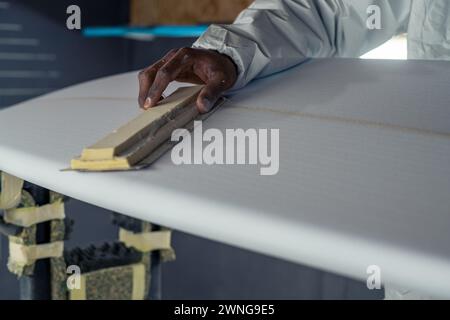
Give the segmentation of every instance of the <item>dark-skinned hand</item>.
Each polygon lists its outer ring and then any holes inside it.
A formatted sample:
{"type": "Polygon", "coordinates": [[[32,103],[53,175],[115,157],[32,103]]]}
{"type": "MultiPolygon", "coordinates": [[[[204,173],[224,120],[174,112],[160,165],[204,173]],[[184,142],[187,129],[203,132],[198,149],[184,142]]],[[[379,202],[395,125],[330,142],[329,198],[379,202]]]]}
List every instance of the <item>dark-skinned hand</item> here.
{"type": "Polygon", "coordinates": [[[197,108],[200,113],[208,112],[224,91],[232,87],[236,81],[237,77],[236,67],[233,61],[227,56],[212,50],[189,48],[183,48],[170,50],[163,58],[139,73],[139,106],[144,109],[148,109],[153,107],[160,101],[163,92],[172,81],[186,82],[196,84],[204,84],[204,88],[199,93],[196,103],[197,108]]]}

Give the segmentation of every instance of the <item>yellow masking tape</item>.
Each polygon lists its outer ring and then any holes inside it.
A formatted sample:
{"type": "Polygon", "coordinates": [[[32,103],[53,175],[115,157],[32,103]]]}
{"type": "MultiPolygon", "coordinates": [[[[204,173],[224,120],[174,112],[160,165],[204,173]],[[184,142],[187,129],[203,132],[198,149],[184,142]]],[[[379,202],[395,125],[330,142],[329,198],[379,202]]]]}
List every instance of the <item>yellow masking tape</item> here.
{"type": "Polygon", "coordinates": [[[64,245],[63,241],[58,241],[46,244],[33,245],[27,246],[13,242],[14,241],[9,241],[10,259],[15,263],[19,265],[24,265],[24,266],[33,264],[36,260],[55,257],[61,257],[63,254],[64,245]]]}
{"type": "Polygon", "coordinates": [[[69,294],[70,296],[69,300],[86,300],[86,275],[80,275],[80,287],[75,289],[71,289],[69,294]]]}
{"type": "Polygon", "coordinates": [[[33,225],[47,221],[54,220],[61,220],[65,218],[64,202],[57,202],[39,207],[32,207],[6,210],[4,216],[5,222],[13,224],[18,226],[25,227],[29,227],[33,225]]]}
{"type": "Polygon", "coordinates": [[[142,252],[148,252],[156,250],[171,250],[171,230],[165,230],[149,232],[139,233],[134,233],[125,229],[121,228],[119,231],[119,240],[129,247],[132,247],[142,252]]]}
{"type": "Polygon", "coordinates": [[[146,274],[145,265],[141,263],[133,265],[133,283],[132,300],[143,300],[145,297],[145,272],[146,274]]]}
{"type": "Polygon", "coordinates": [[[0,210],[7,209],[15,208],[20,204],[21,198],[21,193],[23,185],[23,180],[8,174],[4,172],[0,172],[1,179],[0,202],[0,210]]]}

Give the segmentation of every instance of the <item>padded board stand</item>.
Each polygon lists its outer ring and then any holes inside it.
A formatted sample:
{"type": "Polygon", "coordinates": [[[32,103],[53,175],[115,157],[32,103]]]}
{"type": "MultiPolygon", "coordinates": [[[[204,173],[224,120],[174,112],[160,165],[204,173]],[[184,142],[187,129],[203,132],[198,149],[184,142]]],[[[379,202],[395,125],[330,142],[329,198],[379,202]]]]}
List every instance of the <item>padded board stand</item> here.
{"type": "Polygon", "coordinates": [[[65,268],[62,257],[67,223],[64,212],[64,197],[61,195],[21,180],[5,173],[1,173],[0,208],[3,212],[0,221],[0,231],[9,239],[9,251],[8,270],[19,277],[20,287],[20,298],[26,300],[34,300],[51,299],[54,281],[53,276],[59,273],[54,271],[60,269],[65,274],[65,268]]]}
{"type": "Polygon", "coordinates": [[[174,252],[170,245],[171,234],[170,230],[153,231],[154,227],[149,223],[117,214],[113,214],[113,221],[120,229],[119,241],[105,243],[99,246],[92,245],[85,249],[77,248],[65,253],[65,260],[67,264],[79,266],[81,273],[79,288],[74,288],[68,292],[68,300],[132,300],[155,299],[160,296],[160,287],[154,284],[160,280],[160,274],[155,272],[155,267],[160,261],[153,261],[155,254],[161,255],[163,261],[174,260],[174,252]]]}
{"type": "Polygon", "coordinates": [[[65,197],[60,194],[38,187],[8,174],[0,172],[1,176],[0,199],[0,209],[4,211],[0,218],[0,232],[9,238],[9,252],[8,269],[20,279],[20,299],[33,300],[51,299],[56,300],[88,300],[121,299],[126,300],[161,299],[161,262],[173,260],[175,255],[171,245],[171,231],[134,218],[130,218],[114,213],[112,222],[119,227],[119,240],[96,245],[64,251],[64,243],[72,229],[73,221],[65,217],[64,205],[65,197]],[[74,277],[78,271],[78,285],[74,277]]]}
{"type": "MultiPolygon", "coordinates": [[[[113,171],[141,169],[149,165],[171,148],[173,144],[170,140],[172,132],[178,128],[184,128],[191,129],[194,120],[203,120],[213,112],[203,115],[199,114],[195,105],[195,101],[202,86],[181,87],[171,95],[163,100],[155,107],[143,112],[137,117],[91,146],[83,149],[81,156],[71,160],[71,169],[82,171],[113,171]]],[[[214,111],[224,100],[220,99],[213,109],[214,111]]]]}

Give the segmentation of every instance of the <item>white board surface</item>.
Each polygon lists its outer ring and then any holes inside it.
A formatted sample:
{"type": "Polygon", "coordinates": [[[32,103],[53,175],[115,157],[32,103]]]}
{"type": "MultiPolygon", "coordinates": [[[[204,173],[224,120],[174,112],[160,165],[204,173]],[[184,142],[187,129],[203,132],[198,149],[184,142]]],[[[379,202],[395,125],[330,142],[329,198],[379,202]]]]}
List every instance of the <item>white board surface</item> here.
{"type": "Polygon", "coordinates": [[[442,297],[450,296],[450,62],[441,62],[356,60],[350,59],[328,59],[312,61],[283,73],[256,81],[244,89],[231,95],[229,102],[203,124],[203,128],[280,128],[280,172],[274,176],[259,176],[259,167],[244,165],[174,165],[168,153],[147,170],[137,172],[103,173],[60,172],[82,149],[137,115],[137,78],[134,72],[79,85],[0,111],[0,169],[42,186],[95,205],[211,239],[299,263],[364,280],[368,265],[379,265],[383,282],[442,297]]]}

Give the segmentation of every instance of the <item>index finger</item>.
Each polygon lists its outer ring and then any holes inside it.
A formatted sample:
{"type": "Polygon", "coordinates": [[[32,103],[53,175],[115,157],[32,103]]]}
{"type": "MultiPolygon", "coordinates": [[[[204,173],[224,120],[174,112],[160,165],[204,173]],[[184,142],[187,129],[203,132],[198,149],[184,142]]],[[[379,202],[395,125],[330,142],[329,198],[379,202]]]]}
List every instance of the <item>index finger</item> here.
{"type": "Polygon", "coordinates": [[[189,48],[182,48],[165,64],[159,69],[156,75],[148,94],[149,104],[146,103],[144,107],[146,109],[153,107],[157,104],[162,94],[167,87],[171,81],[175,80],[180,73],[189,68],[192,64],[192,60],[189,54],[189,48]]]}
{"type": "Polygon", "coordinates": [[[139,90],[138,101],[140,108],[144,108],[150,87],[151,87],[155,79],[156,75],[158,71],[167,61],[169,59],[176,53],[177,49],[173,49],[167,53],[164,57],[149,67],[143,70],[138,74],[139,84],[139,90]]]}

